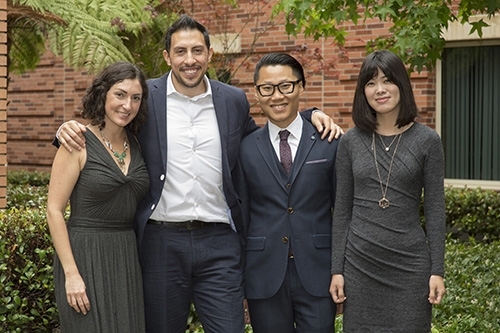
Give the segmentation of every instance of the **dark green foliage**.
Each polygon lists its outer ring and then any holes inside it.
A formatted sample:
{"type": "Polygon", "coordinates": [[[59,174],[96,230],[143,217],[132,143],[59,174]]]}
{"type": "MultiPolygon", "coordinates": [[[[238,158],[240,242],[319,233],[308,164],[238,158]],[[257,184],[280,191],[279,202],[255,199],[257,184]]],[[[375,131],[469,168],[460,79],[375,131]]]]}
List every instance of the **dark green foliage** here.
{"type": "Polygon", "coordinates": [[[460,189],[450,188],[446,190],[446,196],[447,226],[451,229],[453,236],[458,237],[470,236],[482,241],[500,240],[500,193],[492,190],[470,189],[460,189]]]}
{"type": "Polygon", "coordinates": [[[434,307],[434,326],[439,332],[458,333],[500,332],[500,242],[482,243],[477,243],[473,240],[469,243],[460,242],[456,240],[450,240],[447,244],[446,251],[445,270],[446,274],[445,281],[447,293],[441,305],[434,307]]]}
{"type": "Polygon", "coordinates": [[[410,70],[416,69],[419,73],[425,68],[432,71],[446,44],[445,38],[441,32],[447,29],[451,22],[458,21],[463,24],[470,24],[469,33],[477,32],[480,37],[488,24],[486,19],[499,14],[500,10],[500,0],[470,0],[448,1],[436,0],[414,1],[392,0],[381,1],[375,0],[279,0],[273,9],[274,16],[284,15],[286,21],[284,26],[287,33],[294,36],[301,32],[317,40],[324,38],[331,38],[337,44],[344,46],[347,34],[353,34],[352,29],[347,23],[352,23],[360,28],[370,29],[369,24],[390,23],[387,33],[373,36],[372,40],[366,41],[368,52],[378,49],[389,49],[402,58],[404,63],[410,65],[410,70]],[[458,3],[458,13],[455,7],[458,3]]]}
{"type": "Polygon", "coordinates": [[[40,186],[44,186],[49,184],[50,177],[50,173],[46,172],[30,172],[22,170],[16,170],[7,172],[7,181],[8,185],[23,185],[40,186]]]}
{"type": "Polygon", "coordinates": [[[50,174],[45,172],[10,171],[7,175],[7,190],[8,194],[7,199],[7,208],[41,208],[45,207],[46,203],[50,174]]]}
{"type": "Polygon", "coordinates": [[[36,209],[12,209],[0,210],[0,332],[49,332],[58,324],[57,312],[55,304],[52,269],[53,250],[45,221],[45,211],[36,209]]]}
{"type": "MultiPolygon", "coordinates": [[[[500,210],[500,193],[493,190],[484,190],[479,188],[473,189],[447,187],[445,191],[446,215],[446,222],[449,235],[453,238],[467,240],[471,237],[482,242],[487,242],[496,240],[500,240],[500,210]]],[[[421,206],[421,219],[423,224],[425,224],[423,204],[421,206]]]]}
{"type": "Polygon", "coordinates": [[[0,210],[0,332],[49,332],[58,325],[57,309],[55,304],[52,268],[52,260],[54,253],[46,222],[45,210],[50,174],[41,172],[12,171],[7,174],[7,210],[0,210]]]}
{"type": "Polygon", "coordinates": [[[47,186],[40,186],[40,187],[28,185],[21,185],[15,186],[9,185],[8,187],[7,208],[19,208],[17,209],[26,208],[37,208],[44,207],[46,203],[47,192],[48,190],[47,186]]]}

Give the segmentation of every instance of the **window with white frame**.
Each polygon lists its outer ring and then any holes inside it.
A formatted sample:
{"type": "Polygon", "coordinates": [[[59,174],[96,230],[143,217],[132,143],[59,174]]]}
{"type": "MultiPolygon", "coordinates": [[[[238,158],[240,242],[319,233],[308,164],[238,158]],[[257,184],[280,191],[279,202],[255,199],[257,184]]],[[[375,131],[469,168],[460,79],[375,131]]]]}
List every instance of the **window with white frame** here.
{"type": "MultiPolygon", "coordinates": [[[[442,61],[438,62],[437,71],[437,101],[436,130],[441,134],[445,155],[445,180],[448,185],[489,188],[500,190],[500,17],[494,17],[486,20],[490,26],[484,29],[482,39],[475,33],[470,35],[470,26],[454,22],[443,33],[447,45],[442,55],[442,61]]],[[[477,16],[477,19],[486,18],[477,16]]]]}
{"type": "Polygon", "coordinates": [[[500,44],[490,46],[480,46],[445,48],[442,59],[442,123],[441,132],[445,153],[445,178],[493,181],[500,181],[500,44]]]}

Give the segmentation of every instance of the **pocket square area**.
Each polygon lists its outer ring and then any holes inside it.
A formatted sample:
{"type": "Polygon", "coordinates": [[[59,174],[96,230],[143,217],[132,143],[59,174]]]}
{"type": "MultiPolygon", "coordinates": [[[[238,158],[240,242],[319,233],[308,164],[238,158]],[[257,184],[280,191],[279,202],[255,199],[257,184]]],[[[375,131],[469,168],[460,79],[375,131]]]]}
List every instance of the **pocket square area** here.
{"type": "Polygon", "coordinates": [[[325,163],[329,160],[325,159],[317,159],[319,160],[314,160],[306,161],[305,164],[312,164],[325,163]]]}

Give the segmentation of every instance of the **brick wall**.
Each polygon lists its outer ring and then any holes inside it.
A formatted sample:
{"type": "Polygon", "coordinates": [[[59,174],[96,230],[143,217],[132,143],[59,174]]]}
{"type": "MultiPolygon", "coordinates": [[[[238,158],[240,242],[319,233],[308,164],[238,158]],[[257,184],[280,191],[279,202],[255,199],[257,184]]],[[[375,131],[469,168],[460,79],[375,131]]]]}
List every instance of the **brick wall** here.
{"type": "Polygon", "coordinates": [[[0,209],[6,207],[6,185],[7,181],[6,177],[7,161],[7,84],[7,44],[7,0],[0,0],[0,209]]]}
{"type": "Polygon", "coordinates": [[[82,96],[91,79],[86,72],[74,70],[63,65],[62,61],[51,53],[47,52],[36,70],[22,75],[11,75],[9,83],[8,126],[8,140],[9,144],[7,150],[9,170],[18,169],[45,171],[49,171],[56,149],[50,144],[58,127],[64,121],[72,119],[79,119],[78,107],[82,96]]]}
{"type": "MultiPolygon", "coordinates": [[[[294,52],[306,69],[307,81],[306,90],[301,100],[301,108],[316,106],[323,110],[345,129],[352,127],[350,111],[359,67],[366,54],[365,48],[366,42],[374,36],[387,34],[388,25],[375,21],[367,21],[365,26],[347,26],[349,34],[345,47],[341,50],[328,39],[315,42],[302,36],[290,38],[285,33],[283,24],[278,21],[273,27],[265,29],[269,24],[270,11],[274,2],[239,0],[239,10],[227,10],[225,15],[229,23],[225,29],[224,18],[218,18],[213,9],[207,6],[207,1],[196,1],[185,11],[204,24],[212,35],[224,32],[239,35],[241,43],[241,55],[234,60],[235,68],[250,51],[254,52],[249,61],[238,69],[232,83],[246,91],[250,102],[253,106],[251,111],[258,124],[262,124],[266,121],[256,104],[253,89],[253,66],[262,54],[273,51],[291,52],[306,44],[308,52],[294,52]],[[323,57],[322,63],[314,59],[311,54],[316,48],[323,57]],[[258,39],[254,50],[250,47],[256,33],[263,33],[258,39]]],[[[20,169],[48,171],[56,149],[50,143],[59,124],[66,120],[79,118],[77,111],[81,98],[90,79],[85,73],[66,68],[57,57],[47,52],[38,69],[20,76],[12,76],[9,85],[8,124],[8,147],[7,152],[9,169],[20,169]]],[[[420,113],[420,121],[434,128],[435,124],[436,96],[436,81],[434,73],[424,72],[412,75],[412,81],[420,113]]]]}
{"type": "MultiPolygon", "coordinates": [[[[306,90],[301,99],[301,108],[306,108],[314,106],[319,107],[332,117],[345,129],[351,128],[353,124],[351,118],[351,109],[358,72],[361,64],[366,55],[366,43],[375,36],[388,35],[389,24],[382,23],[377,20],[367,20],[365,25],[345,25],[348,32],[346,43],[342,49],[336,46],[331,39],[315,41],[311,38],[306,39],[302,34],[292,39],[286,34],[283,19],[277,20],[275,25],[268,29],[263,28],[269,25],[270,12],[275,1],[259,3],[249,0],[241,0],[237,2],[241,8],[232,11],[214,10],[204,2],[196,1],[190,14],[204,24],[209,30],[211,34],[219,33],[225,25],[225,18],[228,18],[227,32],[241,35],[242,54],[235,63],[239,63],[246,53],[250,51],[249,46],[256,33],[265,31],[253,51],[255,55],[246,65],[239,68],[233,83],[247,92],[248,99],[253,106],[256,102],[253,86],[253,74],[254,66],[260,56],[266,53],[279,51],[290,52],[300,60],[306,70],[306,90]],[[316,48],[323,58],[321,63],[313,58],[312,53],[316,48]],[[295,52],[307,44],[308,52],[295,52]],[[220,18],[221,13],[226,13],[220,18]]],[[[419,121],[435,129],[435,117],[436,105],[435,98],[436,82],[435,73],[424,71],[419,74],[412,74],[412,82],[419,110],[419,121]]],[[[257,105],[251,111],[258,124],[263,124],[266,120],[257,105]]]]}

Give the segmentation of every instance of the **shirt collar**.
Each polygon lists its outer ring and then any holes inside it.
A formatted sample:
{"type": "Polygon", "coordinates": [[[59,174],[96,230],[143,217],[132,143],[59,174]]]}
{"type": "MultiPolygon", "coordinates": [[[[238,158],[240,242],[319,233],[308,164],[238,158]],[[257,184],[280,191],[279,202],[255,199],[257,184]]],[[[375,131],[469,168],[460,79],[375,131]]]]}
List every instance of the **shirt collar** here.
{"type": "Polygon", "coordinates": [[[203,79],[207,88],[207,90],[203,93],[199,95],[192,97],[188,97],[180,93],[176,90],[172,80],[172,73],[171,70],[167,77],[167,96],[175,94],[179,96],[181,96],[196,100],[207,97],[208,96],[212,96],[212,88],[209,81],[208,77],[204,74],[203,79]]]}
{"type": "Polygon", "coordinates": [[[279,140],[279,132],[286,129],[290,132],[290,136],[291,135],[297,139],[300,138],[302,130],[303,121],[301,116],[297,112],[297,116],[294,120],[289,126],[285,128],[281,128],[276,125],[270,121],[268,121],[268,125],[269,133],[271,140],[274,141],[279,140]]]}

